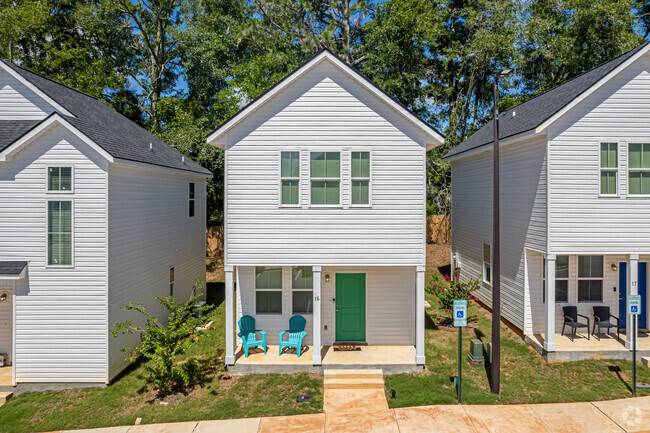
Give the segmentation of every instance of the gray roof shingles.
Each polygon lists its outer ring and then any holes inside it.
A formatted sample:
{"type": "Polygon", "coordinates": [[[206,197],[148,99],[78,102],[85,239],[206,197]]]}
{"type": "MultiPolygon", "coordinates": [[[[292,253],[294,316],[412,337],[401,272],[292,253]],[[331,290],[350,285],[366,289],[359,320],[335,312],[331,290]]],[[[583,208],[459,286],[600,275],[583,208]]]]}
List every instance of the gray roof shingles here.
{"type": "MultiPolygon", "coordinates": [[[[614,59],[580,75],[499,115],[499,138],[502,139],[532,130],[536,128],[615,69],[648,45],[649,41],[614,59]]],[[[445,159],[449,158],[485,145],[492,144],[493,140],[493,122],[489,122],[445,155],[445,159]]]]}
{"type": "Polygon", "coordinates": [[[23,269],[27,266],[28,262],[26,261],[0,261],[0,275],[17,275],[21,273],[23,269]]]}
{"type": "MultiPolygon", "coordinates": [[[[77,117],[72,117],[59,113],[67,121],[115,158],[209,175],[212,173],[187,157],[183,160],[181,153],[94,97],[85,94],[29,71],[12,63],[0,60],[70,112],[77,117]],[[153,146],[153,152],[148,148],[151,142],[153,146]]],[[[39,122],[31,121],[1,121],[0,126],[0,152],[39,122]]]]}

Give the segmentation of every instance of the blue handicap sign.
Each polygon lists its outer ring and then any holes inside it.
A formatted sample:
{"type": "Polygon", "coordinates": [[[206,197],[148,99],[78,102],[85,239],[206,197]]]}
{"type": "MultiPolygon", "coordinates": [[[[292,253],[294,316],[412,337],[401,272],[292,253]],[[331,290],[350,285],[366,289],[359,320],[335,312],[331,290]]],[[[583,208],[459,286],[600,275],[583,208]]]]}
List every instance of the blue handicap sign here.
{"type": "Polygon", "coordinates": [[[457,311],[457,313],[456,317],[459,318],[463,318],[464,314],[464,312],[462,311],[457,311]]]}
{"type": "Polygon", "coordinates": [[[634,306],[631,306],[631,311],[632,313],[636,313],[638,311],[638,307],[636,305],[632,305],[634,306]]]}

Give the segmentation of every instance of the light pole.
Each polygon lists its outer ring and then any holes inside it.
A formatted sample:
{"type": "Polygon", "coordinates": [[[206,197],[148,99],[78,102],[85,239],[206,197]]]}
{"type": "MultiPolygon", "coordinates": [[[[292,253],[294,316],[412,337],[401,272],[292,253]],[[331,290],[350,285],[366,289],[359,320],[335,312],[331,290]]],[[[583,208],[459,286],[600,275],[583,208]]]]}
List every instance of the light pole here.
{"type": "Polygon", "coordinates": [[[504,69],[494,74],[493,87],[493,130],[494,134],[493,145],[493,231],[492,264],[492,327],[491,382],[491,391],[495,394],[499,394],[500,384],[500,301],[501,296],[500,289],[500,212],[499,205],[500,201],[499,192],[499,140],[498,117],[498,80],[508,75],[512,69],[504,69]]]}

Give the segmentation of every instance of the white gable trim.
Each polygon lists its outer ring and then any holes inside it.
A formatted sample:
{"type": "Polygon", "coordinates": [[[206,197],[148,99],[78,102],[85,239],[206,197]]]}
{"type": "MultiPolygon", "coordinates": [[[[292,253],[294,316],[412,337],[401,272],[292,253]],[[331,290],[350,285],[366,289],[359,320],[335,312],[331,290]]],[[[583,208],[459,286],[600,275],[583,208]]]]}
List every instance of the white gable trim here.
{"type": "Polygon", "coordinates": [[[444,143],[444,137],[434,131],[429,125],[379,89],[360,74],[356,73],[338,57],[328,51],[323,51],[267,92],[247,106],[208,136],[207,143],[223,149],[225,145],[225,134],[259,107],[289,86],[316,65],[325,60],[329,61],[366,89],[389,105],[396,111],[401,114],[417,127],[421,128],[427,136],[427,150],[444,143]]]}
{"type": "Polygon", "coordinates": [[[55,125],[59,125],[63,126],[107,160],[113,163],[113,157],[107,152],[84,134],[72,125],[57,113],[53,113],[32,129],[13,143],[0,153],[0,162],[8,162],[12,160],[13,156],[23,148],[28,145],[42,133],[55,125]]]}
{"type": "Polygon", "coordinates": [[[564,107],[536,128],[534,133],[539,133],[543,131],[553,123],[588,97],[610,80],[637,60],[650,51],[650,43],[642,49],[609,73],[564,107]]]}
{"type": "Polygon", "coordinates": [[[0,61],[0,68],[1,68],[23,84],[55,108],[55,110],[60,112],[68,116],[75,117],[74,115],[42,91],[36,86],[28,80],[11,68],[4,63],[5,62],[0,61]]]}

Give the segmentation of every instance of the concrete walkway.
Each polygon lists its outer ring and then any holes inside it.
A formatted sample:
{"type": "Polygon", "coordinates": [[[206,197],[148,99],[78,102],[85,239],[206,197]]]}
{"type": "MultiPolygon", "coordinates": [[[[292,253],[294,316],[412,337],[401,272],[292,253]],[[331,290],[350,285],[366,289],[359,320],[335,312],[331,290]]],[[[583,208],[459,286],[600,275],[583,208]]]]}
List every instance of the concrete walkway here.
{"type": "Polygon", "coordinates": [[[74,431],[78,433],[269,433],[273,432],[294,433],[370,433],[413,433],[417,432],[468,433],[488,432],[493,433],[543,433],[556,432],[560,433],[585,432],[637,432],[650,431],[650,396],[628,399],[599,402],[539,404],[533,405],[459,405],[414,407],[382,410],[374,412],[348,412],[247,419],[141,425],[74,431]]]}

